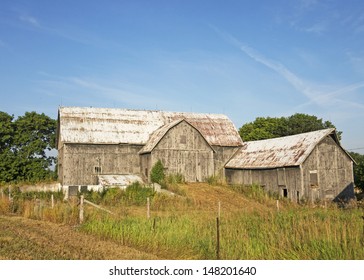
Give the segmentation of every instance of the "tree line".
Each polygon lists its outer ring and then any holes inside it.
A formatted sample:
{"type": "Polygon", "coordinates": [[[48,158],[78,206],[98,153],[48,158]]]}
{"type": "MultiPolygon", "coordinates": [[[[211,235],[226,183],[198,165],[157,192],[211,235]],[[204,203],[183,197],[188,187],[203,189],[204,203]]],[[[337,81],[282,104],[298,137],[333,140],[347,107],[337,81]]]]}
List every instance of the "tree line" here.
{"type": "MultiPolygon", "coordinates": [[[[33,182],[52,179],[56,179],[56,157],[48,152],[55,148],[55,144],[57,121],[47,116],[43,113],[39,114],[35,112],[27,112],[22,116],[15,118],[7,113],[0,111],[0,183],[4,183],[26,181],[33,182]]],[[[318,130],[336,127],[329,121],[325,121],[313,115],[301,114],[298,113],[288,117],[258,117],[252,122],[247,123],[239,128],[239,133],[243,141],[250,141],[267,139],[286,136],[318,130]]],[[[357,153],[349,153],[356,162],[354,169],[355,185],[364,191],[364,155],[357,153]]],[[[337,134],[340,140],[342,132],[337,130],[337,134]]]]}

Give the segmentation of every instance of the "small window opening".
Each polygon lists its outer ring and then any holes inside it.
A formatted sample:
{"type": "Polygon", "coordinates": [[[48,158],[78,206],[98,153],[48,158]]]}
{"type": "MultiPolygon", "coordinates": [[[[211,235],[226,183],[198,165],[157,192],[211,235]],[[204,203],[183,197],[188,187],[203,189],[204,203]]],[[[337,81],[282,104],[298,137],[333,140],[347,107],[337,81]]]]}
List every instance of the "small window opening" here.
{"type": "Polygon", "coordinates": [[[101,172],[101,167],[97,166],[95,168],[94,167],[95,173],[100,174],[101,172]]]}
{"type": "Polygon", "coordinates": [[[288,191],[285,187],[283,190],[283,197],[287,198],[288,196],[288,191]]]}
{"type": "Polygon", "coordinates": [[[315,171],[309,171],[310,175],[310,186],[313,187],[318,186],[318,175],[317,170],[313,170],[315,171]]]}
{"type": "Polygon", "coordinates": [[[299,194],[300,196],[299,191],[297,191],[296,196],[296,200],[298,204],[300,202],[300,198],[299,194]]]}
{"type": "Polygon", "coordinates": [[[186,144],[187,140],[186,142],[186,136],[185,135],[181,135],[180,138],[180,144],[186,144]]]}

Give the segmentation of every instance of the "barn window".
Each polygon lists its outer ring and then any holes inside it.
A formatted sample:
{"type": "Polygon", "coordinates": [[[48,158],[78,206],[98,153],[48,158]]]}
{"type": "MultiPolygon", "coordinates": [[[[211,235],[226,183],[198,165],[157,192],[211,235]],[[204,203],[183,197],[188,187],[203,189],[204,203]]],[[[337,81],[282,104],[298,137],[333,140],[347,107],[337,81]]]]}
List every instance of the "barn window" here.
{"type": "Polygon", "coordinates": [[[313,170],[315,171],[309,171],[310,177],[310,186],[313,187],[318,186],[318,174],[317,170],[313,170]]]}
{"type": "Polygon", "coordinates": [[[283,190],[283,197],[287,198],[288,196],[288,190],[285,188],[283,188],[282,192],[283,190]]]}
{"type": "Polygon", "coordinates": [[[296,193],[296,200],[298,204],[300,201],[300,194],[298,190],[296,193]]]}
{"type": "Polygon", "coordinates": [[[187,140],[186,142],[186,135],[181,135],[180,138],[180,144],[186,144],[187,140]]]}
{"type": "Polygon", "coordinates": [[[101,167],[100,166],[96,166],[95,168],[94,166],[95,173],[100,174],[101,172],[101,167]]]}

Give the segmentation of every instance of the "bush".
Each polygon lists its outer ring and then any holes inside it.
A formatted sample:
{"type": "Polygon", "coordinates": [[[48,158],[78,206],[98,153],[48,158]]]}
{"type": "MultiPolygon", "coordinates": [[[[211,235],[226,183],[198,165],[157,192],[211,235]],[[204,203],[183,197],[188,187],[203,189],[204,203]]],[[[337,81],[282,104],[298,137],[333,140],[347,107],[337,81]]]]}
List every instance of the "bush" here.
{"type": "Polygon", "coordinates": [[[152,183],[157,183],[161,185],[164,183],[165,175],[164,171],[164,167],[161,161],[162,160],[158,160],[154,165],[151,170],[150,178],[152,183]]]}

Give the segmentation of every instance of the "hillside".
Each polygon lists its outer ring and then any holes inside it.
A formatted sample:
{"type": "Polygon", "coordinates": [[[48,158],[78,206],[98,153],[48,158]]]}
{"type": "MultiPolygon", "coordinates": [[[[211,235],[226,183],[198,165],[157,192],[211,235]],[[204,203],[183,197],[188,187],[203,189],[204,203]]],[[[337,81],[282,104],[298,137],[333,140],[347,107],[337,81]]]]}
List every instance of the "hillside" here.
{"type": "Polygon", "coordinates": [[[330,204],[326,208],[308,205],[297,205],[285,200],[280,200],[278,210],[276,199],[266,194],[258,187],[236,187],[200,183],[173,185],[168,189],[175,191],[178,195],[155,194],[140,186],[135,186],[125,191],[115,189],[102,193],[89,193],[85,197],[116,213],[111,215],[85,204],[85,222],[78,226],[78,204],[56,200],[55,207],[50,209],[49,194],[43,194],[43,199],[36,200],[29,194],[30,200],[13,197],[15,201],[9,202],[6,197],[0,198],[0,247],[0,259],[217,259],[364,259],[364,253],[361,249],[364,241],[362,222],[362,210],[354,208],[342,209],[330,204]],[[216,227],[219,205],[220,203],[220,240],[219,255],[217,255],[216,227]],[[150,219],[147,218],[146,197],[150,198],[150,219]]]}

